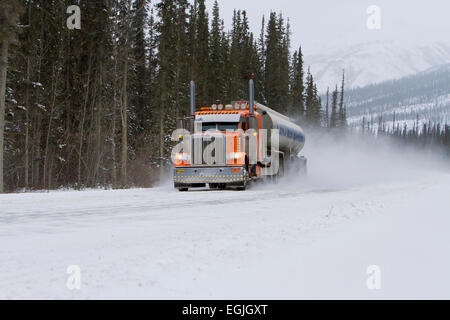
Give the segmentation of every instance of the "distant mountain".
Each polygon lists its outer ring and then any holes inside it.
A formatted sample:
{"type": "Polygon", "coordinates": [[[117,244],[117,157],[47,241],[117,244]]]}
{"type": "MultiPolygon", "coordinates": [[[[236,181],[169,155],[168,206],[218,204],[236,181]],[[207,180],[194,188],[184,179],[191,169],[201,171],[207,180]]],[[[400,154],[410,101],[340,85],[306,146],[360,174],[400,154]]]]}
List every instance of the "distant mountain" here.
{"type": "Polygon", "coordinates": [[[347,108],[347,115],[348,121],[351,126],[360,126],[364,117],[366,122],[372,122],[376,125],[381,117],[383,122],[387,122],[392,123],[395,114],[395,122],[406,123],[410,129],[418,117],[420,123],[430,121],[433,123],[450,124],[450,63],[437,67],[430,68],[429,70],[395,80],[387,81],[374,85],[370,85],[362,88],[358,88],[346,91],[345,103],[347,108]]]}
{"type": "Polygon", "coordinates": [[[433,43],[425,45],[414,45],[390,41],[379,41],[355,45],[345,49],[333,50],[319,54],[305,56],[305,64],[310,66],[312,73],[320,91],[325,92],[327,87],[333,88],[337,84],[339,84],[342,73],[345,69],[346,77],[346,86],[350,88],[363,87],[370,84],[373,84],[392,79],[397,79],[441,65],[450,63],[450,45],[442,43],[433,43]]]}

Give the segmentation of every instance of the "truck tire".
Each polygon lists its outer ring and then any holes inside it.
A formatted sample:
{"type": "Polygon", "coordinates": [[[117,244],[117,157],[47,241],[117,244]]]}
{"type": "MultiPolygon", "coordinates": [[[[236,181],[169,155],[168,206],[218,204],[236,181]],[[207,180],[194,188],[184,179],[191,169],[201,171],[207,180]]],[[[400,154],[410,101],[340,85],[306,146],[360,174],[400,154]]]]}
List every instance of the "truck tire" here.
{"type": "Polygon", "coordinates": [[[188,188],[179,188],[177,189],[181,192],[185,192],[188,191],[188,188]]]}
{"type": "Polygon", "coordinates": [[[284,176],[284,157],[280,156],[279,161],[279,167],[278,171],[275,175],[271,176],[271,179],[270,179],[273,184],[276,184],[280,181],[278,180],[284,176]]]}
{"type": "Polygon", "coordinates": [[[300,161],[300,171],[299,169],[300,174],[302,177],[306,177],[307,175],[307,158],[302,156],[300,159],[301,163],[300,161]]]}
{"type": "Polygon", "coordinates": [[[277,175],[278,178],[280,178],[284,177],[285,170],[284,165],[284,157],[280,157],[279,164],[279,169],[277,175]]]}
{"type": "Polygon", "coordinates": [[[247,188],[247,182],[243,182],[245,183],[241,186],[238,186],[236,189],[240,191],[245,191],[247,188]]]}

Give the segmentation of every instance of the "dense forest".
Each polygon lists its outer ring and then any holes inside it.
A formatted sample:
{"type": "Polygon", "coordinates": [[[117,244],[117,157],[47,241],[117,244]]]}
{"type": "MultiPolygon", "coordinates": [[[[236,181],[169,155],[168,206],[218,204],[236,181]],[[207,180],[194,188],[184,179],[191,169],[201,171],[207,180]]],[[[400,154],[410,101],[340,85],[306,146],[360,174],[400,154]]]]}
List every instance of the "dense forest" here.
{"type": "Polygon", "coordinates": [[[176,124],[176,119],[188,113],[189,80],[196,80],[196,99],[198,107],[218,102],[228,103],[234,100],[248,100],[248,78],[255,78],[256,100],[289,115],[303,124],[321,126],[337,126],[344,123],[343,94],[338,94],[338,88],[330,96],[330,112],[324,112],[312,74],[304,71],[302,49],[290,50],[290,21],[280,13],[271,12],[267,17],[262,17],[260,34],[256,36],[250,31],[246,10],[235,10],[232,14],[232,30],[226,30],[216,1],[211,13],[207,11],[204,0],[176,0],[152,2],[148,0],[134,0],[76,1],[81,13],[80,28],[69,29],[66,25],[71,13],[67,10],[73,1],[49,0],[27,0],[13,1],[1,0],[2,85],[1,124],[0,131],[5,134],[1,139],[0,172],[5,173],[0,185],[6,191],[29,189],[52,189],[62,187],[112,187],[149,186],[159,179],[160,173],[170,165],[169,158],[171,147],[170,135],[176,124]]]}

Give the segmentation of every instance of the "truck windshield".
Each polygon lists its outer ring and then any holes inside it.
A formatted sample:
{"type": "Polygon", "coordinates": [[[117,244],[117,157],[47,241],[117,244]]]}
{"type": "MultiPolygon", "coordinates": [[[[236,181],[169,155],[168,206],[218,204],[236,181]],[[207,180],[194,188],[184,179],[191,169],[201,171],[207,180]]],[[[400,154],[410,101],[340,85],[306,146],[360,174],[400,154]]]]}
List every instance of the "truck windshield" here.
{"type": "Polygon", "coordinates": [[[204,123],[201,123],[203,133],[204,132],[208,130],[212,130],[210,129],[216,130],[216,123],[210,122],[203,122],[204,123]]]}
{"type": "Polygon", "coordinates": [[[239,126],[239,123],[237,122],[235,123],[218,123],[218,131],[234,130],[238,130],[239,126]]]}
{"type": "Polygon", "coordinates": [[[211,129],[219,131],[236,130],[238,130],[239,126],[239,123],[237,122],[218,122],[220,123],[212,122],[203,122],[202,125],[202,131],[204,132],[211,129]]]}

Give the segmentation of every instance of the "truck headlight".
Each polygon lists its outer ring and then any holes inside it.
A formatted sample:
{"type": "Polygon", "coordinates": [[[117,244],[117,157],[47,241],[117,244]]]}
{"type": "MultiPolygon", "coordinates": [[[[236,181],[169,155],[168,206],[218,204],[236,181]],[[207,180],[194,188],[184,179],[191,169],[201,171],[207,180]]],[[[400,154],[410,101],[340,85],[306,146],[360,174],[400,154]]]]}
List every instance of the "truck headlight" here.
{"type": "Polygon", "coordinates": [[[234,152],[227,154],[227,160],[229,160],[240,159],[244,157],[246,155],[242,152],[234,152]]]}
{"type": "Polygon", "coordinates": [[[189,161],[190,159],[190,154],[186,153],[176,153],[175,155],[175,159],[178,161],[189,161]]]}

